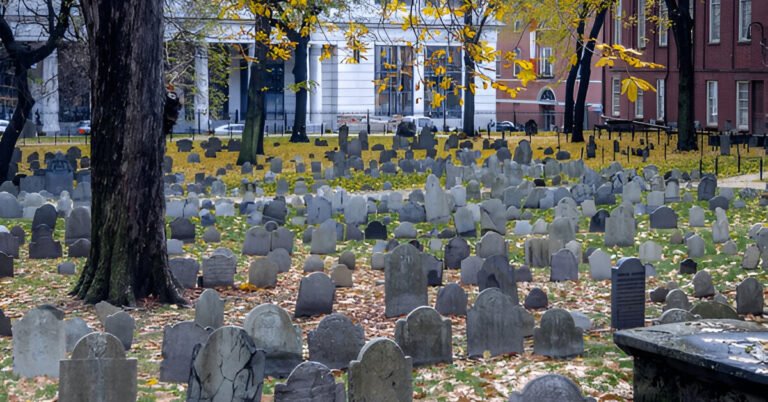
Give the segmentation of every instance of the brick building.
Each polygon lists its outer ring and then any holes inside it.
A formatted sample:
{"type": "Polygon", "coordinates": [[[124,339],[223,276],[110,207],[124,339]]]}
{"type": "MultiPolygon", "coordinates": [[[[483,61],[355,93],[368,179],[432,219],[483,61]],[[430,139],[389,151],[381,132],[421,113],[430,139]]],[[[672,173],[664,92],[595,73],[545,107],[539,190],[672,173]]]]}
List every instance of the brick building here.
{"type": "MultiPolygon", "coordinates": [[[[764,0],[691,0],[691,10],[694,22],[693,38],[695,74],[694,119],[699,127],[714,130],[765,133],[768,113],[765,81],[768,77],[768,53],[765,47],[765,34],[763,24],[768,24],[768,2],[764,0]]],[[[642,93],[634,104],[621,94],[621,79],[627,76],[624,65],[619,63],[613,68],[603,68],[602,94],[606,117],[662,122],[675,126],[677,121],[678,83],[679,75],[674,35],[667,25],[658,21],[664,21],[667,11],[663,0],[656,6],[648,0],[618,0],[618,7],[610,12],[603,34],[603,43],[617,43],[643,51],[643,60],[652,61],[666,67],[657,70],[630,69],[630,73],[651,83],[658,91],[642,93]]]]}

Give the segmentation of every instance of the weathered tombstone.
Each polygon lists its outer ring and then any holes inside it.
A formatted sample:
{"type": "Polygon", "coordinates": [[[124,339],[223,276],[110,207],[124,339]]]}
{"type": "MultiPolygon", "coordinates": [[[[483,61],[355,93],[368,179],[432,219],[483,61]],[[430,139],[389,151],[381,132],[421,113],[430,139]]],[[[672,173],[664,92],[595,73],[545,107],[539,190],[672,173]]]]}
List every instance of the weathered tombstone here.
{"type": "Polygon", "coordinates": [[[50,204],[45,204],[35,210],[33,219],[32,224],[33,229],[41,225],[45,225],[54,230],[56,226],[58,216],[56,210],[54,206],[50,204]]]}
{"type": "Polygon", "coordinates": [[[287,312],[275,304],[260,304],[250,311],[245,317],[244,328],[253,340],[257,348],[262,349],[266,352],[266,362],[265,375],[283,378],[287,377],[290,373],[302,360],[301,328],[297,325],[293,325],[287,312]]]}
{"type": "Polygon", "coordinates": [[[584,350],[583,332],[581,328],[576,327],[573,318],[569,312],[562,309],[556,308],[546,311],[541,319],[540,327],[535,329],[534,334],[534,354],[542,355],[554,358],[568,358],[582,354],[584,350]]]}
{"type": "Polygon", "coordinates": [[[694,287],[694,297],[701,298],[715,296],[715,289],[712,280],[712,278],[708,271],[703,270],[696,273],[694,277],[692,282],[694,287]]]}
{"type": "Polygon", "coordinates": [[[406,355],[411,357],[414,365],[429,365],[443,362],[452,363],[451,338],[451,320],[443,317],[434,309],[425,305],[413,310],[405,319],[400,319],[396,322],[395,333],[395,340],[406,355]]]}
{"type": "Polygon", "coordinates": [[[548,297],[546,293],[540,288],[536,287],[531,290],[526,297],[523,304],[524,307],[529,310],[544,309],[548,308],[548,297]]]}
{"type": "Polygon", "coordinates": [[[480,291],[490,288],[497,288],[512,299],[513,303],[518,304],[519,300],[517,292],[517,288],[514,269],[509,264],[505,256],[496,255],[486,259],[477,274],[477,283],[480,291]]]}
{"type": "Polygon", "coordinates": [[[318,362],[313,361],[309,361],[300,364],[291,372],[285,384],[279,384],[275,385],[274,402],[306,402],[311,401],[334,402],[346,402],[346,397],[344,384],[335,382],[335,378],[328,367],[318,362]]]}
{"type": "Polygon", "coordinates": [[[66,342],[66,349],[67,353],[72,352],[80,338],[94,331],[82,318],[76,317],[64,321],[64,325],[66,342]]]}
{"type": "Polygon", "coordinates": [[[590,273],[593,280],[602,280],[611,279],[611,259],[609,255],[600,249],[597,249],[589,255],[590,273]]]}
{"type": "Polygon", "coordinates": [[[467,285],[477,285],[477,274],[482,267],[484,260],[483,258],[476,256],[470,256],[461,261],[461,283],[467,285]]]}
{"type": "Polygon", "coordinates": [[[126,311],[120,311],[107,317],[104,321],[104,326],[105,332],[112,334],[119,339],[126,351],[130,349],[132,345],[135,327],[135,320],[126,311]]]}
{"type": "Polygon", "coordinates": [[[203,286],[209,288],[220,286],[229,287],[234,286],[234,277],[236,270],[237,258],[229,249],[221,248],[214,251],[210,257],[204,257],[202,265],[203,279],[203,286]]]}
{"type": "Polygon", "coordinates": [[[644,326],[645,314],[645,268],[640,260],[636,258],[623,258],[618,261],[617,267],[612,269],[611,298],[611,327],[617,329],[624,329],[644,326]]]}
{"type": "Polygon", "coordinates": [[[366,240],[387,240],[387,230],[386,225],[378,221],[371,221],[367,226],[364,233],[366,240]]]}
{"type": "Polygon", "coordinates": [[[89,239],[78,239],[71,244],[68,249],[67,253],[69,257],[75,258],[88,257],[90,253],[90,248],[91,244],[89,239]]]}
{"type": "Polygon", "coordinates": [[[373,401],[404,402],[412,401],[413,397],[412,370],[411,358],[405,355],[398,345],[391,340],[384,338],[376,338],[369,341],[361,350],[356,360],[351,361],[348,373],[348,400],[352,402],[373,401]]]}
{"type": "Polygon", "coordinates": [[[63,191],[67,191],[72,194],[73,188],[74,175],[72,166],[62,153],[57,153],[54,158],[47,161],[47,167],[44,172],[45,188],[49,193],[57,196],[63,191]]]}
{"type": "Polygon", "coordinates": [[[343,264],[337,264],[332,267],[331,272],[331,279],[335,286],[336,287],[353,287],[353,279],[352,275],[353,271],[343,264]]]}
{"type": "Polygon", "coordinates": [[[60,360],[59,401],[66,402],[94,401],[131,402],[137,399],[137,359],[126,359],[119,340],[108,333],[91,333],[80,339],[75,347],[70,360],[60,360]]]}
{"type": "Polygon", "coordinates": [[[243,244],[242,253],[245,255],[251,255],[266,256],[271,249],[271,239],[272,235],[264,227],[256,226],[250,228],[247,230],[243,244]]]}
{"type": "Polygon", "coordinates": [[[439,290],[436,298],[435,309],[443,316],[453,315],[458,316],[466,316],[467,308],[467,295],[461,286],[456,283],[450,283],[443,287],[439,290]]]}
{"type": "Polygon", "coordinates": [[[330,314],[333,310],[333,304],[335,296],[335,288],[334,284],[328,276],[321,272],[315,272],[301,279],[298,292],[294,317],[309,317],[326,314],[330,314]]]}
{"type": "Polygon", "coordinates": [[[44,308],[36,308],[27,312],[21,320],[15,321],[12,327],[13,347],[13,373],[21,377],[33,377],[45,375],[52,377],[59,377],[59,361],[65,358],[66,342],[64,323],[52,310],[44,308]]]}
{"type": "Polygon", "coordinates": [[[762,284],[754,277],[747,278],[738,285],[736,289],[736,309],[738,314],[743,315],[751,314],[754,315],[763,315],[764,307],[764,289],[762,284]]]}
{"type": "Polygon", "coordinates": [[[392,317],[407,314],[414,309],[420,306],[428,305],[427,294],[427,278],[422,268],[422,255],[415,247],[409,244],[404,244],[395,248],[390,254],[387,259],[385,270],[385,316],[392,317]]]}
{"type": "Polygon", "coordinates": [[[248,283],[259,288],[273,288],[277,285],[278,265],[266,257],[261,257],[254,260],[249,267],[248,283]]]}
{"type": "MultiPolygon", "coordinates": [[[[44,224],[42,224],[32,229],[32,239],[29,244],[29,259],[51,259],[60,258],[63,254],[60,242],[53,240],[53,232],[51,228],[44,224]]],[[[8,235],[12,237],[9,233],[8,235]]]]}
{"type": "Polygon", "coordinates": [[[162,355],[163,359],[160,365],[160,381],[167,382],[187,382],[189,379],[189,374],[195,345],[204,344],[213,330],[212,328],[204,328],[191,321],[183,321],[172,326],[166,325],[163,332],[162,355]]]}
{"type": "Polygon", "coordinates": [[[195,226],[189,219],[185,218],[177,218],[170,223],[170,228],[171,234],[170,238],[180,240],[186,244],[190,243],[194,243],[195,239],[195,226]]]}
{"type": "Polygon", "coordinates": [[[444,255],[444,264],[446,269],[457,269],[461,267],[461,262],[465,259],[470,256],[470,248],[467,242],[463,238],[455,237],[448,242],[449,243],[445,246],[444,255]]]}
{"type": "Polygon", "coordinates": [[[319,362],[333,369],[339,370],[346,369],[351,361],[357,357],[365,342],[364,332],[362,326],[354,324],[349,318],[342,314],[335,313],[327,316],[321,320],[316,329],[309,331],[307,336],[309,355],[309,360],[319,362]]]}
{"type": "Polygon", "coordinates": [[[313,230],[311,244],[311,254],[318,254],[322,255],[335,253],[336,249],[336,242],[337,238],[336,231],[336,222],[331,219],[329,219],[313,230]]]}
{"type": "Polygon", "coordinates": [[[214,329],[217,329],[223,325],[225,300],[221,299],[216,291],[212,289],[205,289],[195,304],[195,317],[194,322],[201,327],[204,328],[210,327],[214,329]]]}
{"type": "Polygon", "coordinates": [[[261,396],[265,371],[265,352],[257,348],[248,333],[239,327],[225,326],[214,331],[208,338],[205,344],[200,347],[196,347],[193,356],[187,394],[187,401],[223,402],[227,401],[238,402],[249,402],[261,400],[261,396]]]}
{"type": "Polygon", "coordinates": [[[9,277],[14,277],[14,261],[12,257],[0,251],[0,278],[9,277]]]}
{"type": "Polygon", "coordinates": [[[473,307],[468,311],[466,329],[467,333],[468,355],[474,358],[483,356],[485,351],[489,351],[492,356],[513,353],[521,354],[523,350],[523,325],[514,309],[523,309],[509,297],[496,288],[490,288],[481,292],[478,296],[473,307]]]}
{"type": "Polygon", "coordinates": [[[538,401],[545,402],[595,402],[593,398],[583,397],[579,387],[568,378],[557,374],[548,374],[536,378],[526,384],[521,392],[514,392],[509,398],[509,402],[534,402],[538,401]]]}
{"type": "Polygon", "coordinates": [[[6,317],[2,309],[0,309],[0,336],[12,337],[12,326],[10,318],[6,317]]]}
{"type": "Polygon", "coordinates": [[[570,250],[563,248],[552,255],[551,262],[550,281],[556,282],[557,281],[578,281],[578,262],[575,255],[570,250]]]}
{"type": "Polygon", "coordinates": [[[717,188],[717,179],[715,175],[707,174],[702,177],[697,189],[698,201],[708,201],[715,196],[717,188]]]}
{"type": "Polygon", "coordinates": [[[665,206],[660,206],[653,211],[650,216],[650,227],[653,229],[672,229],[677,228],[677,222],[678,218],[676,212],[669,207],[665,206]]]}
{"type": "Polygon", "coordinates": [[[477,247],[477,255],[482,258],[488,258],[497,255],[507,258],[508,256],[507,244],[503,236],[495,232],[487,232],[481,239],[477,247]]]}

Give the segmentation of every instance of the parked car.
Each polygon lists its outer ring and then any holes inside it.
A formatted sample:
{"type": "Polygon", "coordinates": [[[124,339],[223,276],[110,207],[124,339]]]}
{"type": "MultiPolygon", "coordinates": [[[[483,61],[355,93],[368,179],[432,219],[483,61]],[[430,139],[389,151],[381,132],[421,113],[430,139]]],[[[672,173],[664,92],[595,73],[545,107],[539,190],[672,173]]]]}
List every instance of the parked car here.
{"type": "Polygon", "coordinates": [[[4,133],[9,124],[9,121],[7,120],[0,120],[0,133],[4,133]]]}
{"type": "Polygon", "coordinates": [[[80,135],[89,135],[91,132],[91,121],[89,120],[79,121],[76,127],[76,133],[80,135]]]}
{"type": "Polygon", "coordinates": [[[233,134],[242,135],[244,128],[244,124],[225,124],[214,129],[214,135],[226,135],[233,134]]]}
{"type": "Polygon", "coordinates": [[[409,122],[413,122],[417,128],[418,131],[420,132],[422,128],[427,127],[435,127],[435,125],[431,118],[421,115],[417,115],[413,116],[406,116],[402,118],[402,121],[407,123],[409,122]]]}
{"type": "Polygon", "coordinates": [[[516,125],[516,124],[510,121],[501,121],[497,123],[496,124],[496,131],[499,132],[505,131],[510,132],[517,132],[524,131],[524,126],[520,125],[516,125]]]}

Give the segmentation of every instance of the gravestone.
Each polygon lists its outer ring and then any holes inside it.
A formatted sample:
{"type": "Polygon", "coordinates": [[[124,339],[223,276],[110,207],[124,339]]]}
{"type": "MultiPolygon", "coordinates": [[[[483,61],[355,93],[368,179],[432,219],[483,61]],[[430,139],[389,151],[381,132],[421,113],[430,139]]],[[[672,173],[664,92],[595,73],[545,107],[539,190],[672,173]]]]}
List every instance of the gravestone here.
{"type": "Polygon", "coordinates": [[[269,259],[264,257],[260,257],[251,262],[249,269],[248,283],[259,288],[274,288],[277,284],[277,277],[279,270],[277,264],[269,259]]]}
{"type": "Polygon", "coordinates": [[[12,257],[0,251],[0,278],[9,277],[14,277],[14,261],[12,257]]]}
{"type": "Polygon", "coordinates": [[[708,201],[715,196],[717,188],[717,179],[715,175],[707,174],[702,177],[700,182],[697,188],[698,201],[708,201]]]}
{"type": "Polygon", "coordinates": [[[217,401],[248,402],[261,400],[261,396],[265,371],[265,352],[257,348],[250,336],[242,328],[231,326],[225,326],[214,331],[208,338],[204,345],[196,347],[193,356],[187,394],[187,401],[200,401],[213,402],[217,401]]]}
{"type": "Polygon", "coordinates": [[[68,249],[67,253],[69,257],[74,258],[88,257],[90,253],[90,249],[91,245],[90,240],[86,239],[78,239],[71,244],[68,249]]]}
{"type": "Polygon", "coordinates": [[[119,339],[126,351],[130,349],[132,345],[135,327],[135,320],[126,311],[120,311],[107,317],[104,321],[104,326],[105,332],[112,334],[119,339]]]}
{"type": "Polygon", "coordinates": [[[274,394],[274,402],[306,402],[311,401],[334,402],[346,402],[346,397],[344,384],[335,382],[335,378],[328,367],[320,363],[312,361],[308,361],[300,364],[291,372],[285,384],[276,384],[274,394]]]}
{"type": "Polygon", "coordinates": [[[256,226],[248,229],[245,235],[242,251],[243,255],[251,255],[266,256],[271,249],[271,238],[272,236],[264,227],[256,226]]]}
{"type": "Polygon", "coordinates": [[[563,248],[552,255],[551,264],[550,281],[556,282],[561,281],[578,281],[578,262],[575,255],[570,250],[563,248]]]}
{"type": "Polygon", "coordinates": [[[361,350],[356,360],[351,361],[348,373],[348,398],[349,402],[363,401],[411,402],[413,398],[412,369],[412,362],[410,357],[406,356],[397,344],[391,340],[384,338],[376,338],[369,341],[361,350]]]}
{"type": "Polygon", "coordinates": [[[420,306],[428,305],[427,296],[427,278],[422,268],[422,255],[412,244],[404,244],[395,248],[389,255],[386,261],[385,272],[385,316],[392,317],[403,315],[420,306]]]}
{"type": "Polygon", "coordinates": [[[213,332],[213,328],[204,328],[191,321],[184,321],[173,325],[165,325],[163,332],[162,355],[163,360],[160,364],[160,375],[159,380],[163,382],[173,382],[182,383],[188,381],[192,358],[195,346],[199,344],[205,344],[209,336],[213,332]]]}
{"type": "Polygon", "coordinates": [[[594,398],[583,397],[579,387],[572,381],[566,377],[556,374],[547,374],[536,378],[526,384],[522,391],[512,393],[509,398],[509,402],[594,402],[594,398]]]}
{"type": "Polygon", "coordinates": [[[532,289],[526,297],[523,305],[526,309],[530,310],[543,309],[547,308],[548,304],[548,299],[547,295],[544,291],[537,287],[532,289]]]}
{"type": "Polygon", "coordinates": [[[195,226],[189,219],[185,218],[177,218],[170,223],[170,228],[171,234],[170,238],[180,240],[186,244],[190,243],[194,243],[195,239],[195,226]]]}
{"type": "Polygon", "coordinates": [[[52,310],[44,308],[36,308],[26,312],[23,318],[14,322],[12,327],[13,347],[13,373],[21,377],[29,378],[43,375],[55,378],[59,376],[59,361],[65,358],[66,342],[64,323],[52,310]]]}
{"type": "Polygon", "coordinates": [[[287,312],[275,304],[266,304],[258,305],[245,316],[244,328],[253,340],[257,348],[262,349],[266,352],[266,362],[265,375],[283,378],[287,377],[290,373],[302,360],[301,328],[297,325],[293,325],[287,312]]]}
{"type": "Polygon", "coordinates": [[[126,359],[119,340],[107,333],[92,333],[80,339],[75,347],[70,360],[61,360],[58,400],[64,402],[97,401],[124,402],[134,402],[137,397],[137,359],[126,359]]]}
{"type": "Polygon", "coordinates": [[[314,272],[307,276],[302,278],[300,282],[296,303],[295,312],[295,317],[310,317],[332,313],[335,294],[335,286],[331,279],[325,274],[321,272],[314,272]]]}
{"type": "MultiPolygon", "coordinates": [[[[43,224],[32,229],[32,239],[29,244],[29,259],[51,259],[60,258],[63,254],[60,242],[53,240],[53,232],[51,228],[43,224]]],[[[12,237],[9,233],[8,235],[12,237]]]]}
{"type": "Polygon", "coordinates": [[[667,295],[663,309],[665,311],[672,309],[681,309],[686,311],[691,308],[691,304],[686,294],[680,289],[672,289],[667,295]]]}
{"type": "Polygon", "coordinates": [[[19,258],[19,242],[16,237],[9,233],[0,232],[0,252],[4,253],[11,257],[15,258],[19,258]]]}
{"type": "Polygon", "coordinates": [[[751,314],[754,315],[763,315],[764,307],[764,289],[762,284],[754,277],[749,277],[742,281],[736,288],[736,309],[738,314],[743,315],[751,314]]]}
{"type": "Polygon", "coordinates": [[[665,206],[660,206],[653,211],[650,216],[650,225],[651,229],[672,229],[677,228],[677,222],[678,218],[676,212],[669,207],[665,206]]]}
{"type": "Polygon", "coordinates": [[[68,354],[73,351],[78,341],[84,336],[95,331],[81,318],[77,317],[64,321],[65,336],[66,342],[66,350],[68,354]]]}
{"type": "Polygon", "coordinates": [[[696,273],[693,279],[692,283],[694,287],[694,297],[701,298],[715,296],[715,289],[713,285],[712,278],[708,271],[704,270],[696,273]]]}
{"type": "Polygon", "coordinates": [[[694,205],[689,210],[689,226],[694,227],[705,227],[705,213],[704,209],[698,206],[694,205]]]}
{"type": "Polygon", "coordinates": [[[219,248],[209,257],[204,257],[202,265],[203,279],[203,286],[209,288],[220,286],[227,287],[234,286],[234,276],[236,271],[237,257],[229,250],[225,248],[219,248]]]}
{"type": "Polygon", "coordinates": [[[0,309],[0,336],[12,337],[12,326],[11,321],[4,313],[2,309],[0,309]]]}
{"type": "Polygon", "coordinates": [[[584,346],[583,333],[582,329],[575,326],[574,320],[569,312],[562,309],[557,308],[546,311],[541,319],[540,327],[535,329],[534,334],[534,354],[542,355],[554,358],[568,358],[583,354],[584,350],[584,346]]]}
{"type": "Polygon", "coordinates": [[[593,280],[602,280],[611,279],[611,260],[610,256],[600,249],[597,249],[589,255],[590,273],[593,280]]]}
{"type": "Polygon", "coordinates": [[[411,357],[413,365],[418,366],[452,362],[451,335],[451,320],[443,317],[434,309],[427,306],[422,306],[409,313],[406,318],[397,320],[395,330],[395,340],[406,355],[411,357]]]}
{"type": "Polygon", "coordinates": [[[519,300],[517,292],[517,288],[514,269],[509,264],[505,256],[496,255],[486,259],[477,274],[477,283],[480,291],[490,288],[497,288],[512,299],[513,303],[518,304],[519,300]]]}
{"type": "Polygon", "coordinates": [[[202,328],[209,328],[217,329],[223,325],[225,300],[221,299],[216,291],[212,289],[205,289],[195,304],[195,317],[194,322],[202,328]]]}
{"type": "Polygon", "coordinates": [[[467,308],[467,295],[461,286],[456,283],[450,283],[443,287],[439,290],[436,299],[435,308],[441,315],[446,316],[452,315],[459,316],[466,316],[467,308]]]}
{"type": "Polygon", "coordinates": [[[387,240],[387,229],[385,225],[379,221],[371,221],[367,226],[364,233],[366,240],[387,240]]]}
{"type": "Polygon", "coordinates": [[[523,324],[520,320],[520,316],[514,309],[523,309],[509,297],[496,288],[490,288],[481,292],[478,296],[473,307],[468,311],[466,328],[467,334],[467,352],[470,358],[482,357],[487,350],[492,356],[513,353],[519,354],[523,353],[523,324]]]}
{"type": "Polygon", "coordinates": [[[194,259],[188,258],[173,258],[169,260],[169,269],[173,275],[185,289],[191,289],[196,287],[198,274],[201,265],[194,259]]]}
{"type": "Polygon", "coordinates": [[[461,261],[461,283],[467,285],[477,285],[477,274],[482,267],[485,259],[475,256],[470,256],[461,261]]]}
{"type": "Polygon", "coordinates": [[[503,236],[495,232],[487,232],[481,239],[477,247],[476,254],[482,258],[487,258],[498,255],[507,258],[508,253],[507,248],[507,244],[503,236]]]}
{"type": "Polygon", "coordinates": [[[54,230],[56,226],[57,220],[57,212],[54,206],[50,204],[45,204],[35,210],[33,219],[32,224],[33,229],[41,225],[45,225],[54,230]]]}
{"type": "Polygon", "coordinates": [[[644,326],[645,314],[645,268],[642,263],[638,258],[623,258],[618,261],[617,267],[612,269],[611,288],[611,327],[617,329],[624,329],[644,326]]]}
{"type": "Polygon", "coordinates": [[[312,231],[311,248],[311,254],[318,254],[322,255],[335,253],[336,249],[336,242],[337,238],[336,231],[336,222],[331,219],[328,219],[312,231]]]}
{"type": "Polygon", "coordinates": [[[338,312],[327,316],[321,320],[316,329],[309,331],[307,336],[309,355],[309,360],[321,363],[332,369],[339,370],[346,369],[351,361],[357,357],[365,342],[364,332],[362,326],[354,324],[348,317],[338,312]]]}
{"type": "Polygon", "coordinates": [[[332,267],[331,272],[331,279],[335,286],[336,287],[353,287],[353,283],[352,272],[346,265],[342,264],[337,264],[332,267]]]}

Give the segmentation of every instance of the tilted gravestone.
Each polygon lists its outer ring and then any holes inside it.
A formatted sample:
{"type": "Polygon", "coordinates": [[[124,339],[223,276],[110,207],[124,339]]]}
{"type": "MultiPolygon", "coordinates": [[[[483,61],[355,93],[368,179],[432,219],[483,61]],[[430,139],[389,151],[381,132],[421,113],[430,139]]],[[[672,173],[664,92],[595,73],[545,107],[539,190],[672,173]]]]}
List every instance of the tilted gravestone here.
{"type": "Polygon", "coordinates": [[[611,298],[611,327],[617,329],[626,329],[644,326],[645,314],[645,268],[641,261],[637,258],[623,258],[618,261],[617,267],[612,269],[611,298]]]}
{"type": "Polygon", "coordinates": [[[412,244],[404,244],[395,248],[388,256],[385,269],[385,316],[392,317],[408,314],[414,309],[420,306],[428,305],[427,294],[427,278],[421,266],[422,255],[412,244]]]}
{"type": "Polygon", "coordinates": [[[435,309],[442,315],[446,316],[450,315],[461,316],[466,316],[467,308],[467,302],[468,298],[466,293],[460,285],[456,283],[449,283],[438,291],[435,305],[435,309]]]}
{"type": "Polygon", "coordinates": [[[347,368],[350,361],[356,359],[365,342],[365,338],[362,326],[354,324],[349,318],[342,314],[335,313],[327,316],[321,320],[316,329],[309,331],[307,336],[309,355],[309,360],[319,362],[332,369],[342,370],[347,368]]]}
{"type": "Polygon", "coordinates": [[[348,373],[348,401],[373,401],[406,402],[412,401],[413,397],[412,368],[411,358],[406,356],[397,344],[391,340],[384,338],[375,338],[368,342],[361,350],[356,360],[351,361],[348,373]]]}
{"type": "Polygon", "coordinates": [[[303,278],[300,282],[297,298],[295,312],[295,317],[311,317],[331,313],[333,309],[333,304],[335,296],[335,288],[334,284],[328,276],[322,272],[314,272],[303,278]]]}
{"type": "Polygon", "coordinates": [[[75,347],[70,360],[60,360],[59,401],[66,402],[93,401],[130,402],[135,401],[137,397],[137,359],[126,359],[120,340],[108,333],[91,333],[80,339],[75,347]]]}
{"type": "Polygon", "coordinates": [[[523,325],[514,309],[523,309],[509,297],[496,288],[490,288],[481,292],[478,296],[473,307],[467,313],[467,350],[469,357],[481,357],[488,350],[492,356],[513,353],[521,354],[523,350],[523,325]]]}
{"type": "Polygon", "coordinates": [[[69,354],[73,350],[80,338],[95,331],[81,318],[76,317],[64,321],[64,325],[66,342],[66,350],[69,354]]]}
{"type": "Polygon", "coordinates": [[[126,311],[120,311],[107,317],[104,321],[105,332],[109,333],[118,338],[126,350],[131,349],[135,327],[135,321],[126,311]]]}
{"type": "Polygon", "coordinates": [[[214,331],[208,338],[204,345],[195,347],[188,384],[187,401],[234,401],[241,402],[260,401],[262,392],[263,382],[265,374],[265,352],[257,348],[250,336],[242,328],[233,326],[225,326],[214,331]]]}
{"type": "Polygon", "coordinates": [[[482,267],[477,274],[477,283],[480,291],[490,288],[498,288],[505,294],[510,297],[515,304],[519,303],[519,298],[517,292],[517,288],[514,269],[510,266],[505,256],[497,255],[488,258],[484,261],[482,267]]]}
{"type": "Polygon", "coordinates": [[[461,262],[465,259],[470,256],[470,248],[467,242],[463,238],[455,237],[448,242],[449,243],[445,246],[444,255],[444,265],[446,269],[457,269],[461,267],[461,262]]]}
{"type": "Polygon", "coordinates": [[[66,342],[64,323],[52,310],[44,308],[36,308],[27,312],[21,320],[15,321],[12,327],[13,347],[13,373],[21,377],[34,377],[43,375],[54,377],[59,377],[59,361],[65,358],[66,342]]]}
{"type": "Polygon", "coordinates": [[[582,354],[584,350],[583,332],[581,328],[576,327],[574,320],[570,313],[562,309],[555,308],[545,312],[541,319],[540,327],[535,329],[534,334],[534,354],[548,356],[554,358],[567,358],[582,354]]]}
{"type": "Polygon", "coordinates": [[[212,327],[210,328],[217,329],[223,325],[224,313],[224,307],[225,301],[219,297],[219,295],[214,289],[205,289],[195,304],[195,317],[194,322],[203,328],[212,327]]]}
{"type": "Polygon", "coordinates": [[[283,378],[287,377],[290,373],[302,360],[301,328],[297,325],[293,325],[287,312],[275,304],[261,304],[250,311],[245,317],[244,328],[253,340],[257,348],[262,349],[266,352],[266,362],[265,375],[283,378]]]}
{"type": "Polygon", "coordinates": [[[526,384],[522,391],[518,392],[513,392],[509,398],[509,402],[557,401],[558,402],[594,402],[595,398],[583,397],[579,387],[572,381],[566,377],[556,374],[548,374],[536,378],[526,384]]]}
{"type": "Polygon", "coordinates": [[[346,402],[346,396],[344,384],[335,382],[335,378],[328,367],[318,362],[308,361],[297,366],[290,374],[285,384],[279,384],[275,385],[274,402],[303,402],[312,401],[335,402],[346,402]]]}
{"type": "Polygon", "coordinates": [[[747,278],[738,285],[736,289],[736,309],[738,314],[744,315],[749,314],[758,315],[762,315],[764,310],[764,289],[762,284],[754,277],[747,278]]]}
{"type": "Polygon", "coordinates": [[[204,328],[191,321],[183,321],[172,326],[166,325],[163,332],[162,355],[163,359],[160,365],[160,381],[167,382],[186,382],[189,378],[189,373],[192,361],[192,357],[195,346],[199,344],[204,344],[213,330],[212,328],[204,328]]]}
{"type": "Polygon", "coordinates": [[[410,312],[406,318],[397,320],[395,330],[395,340],[406,355],[411,357],[415,366],[435,364],[445,362],[452,363],[451,332],[451,320],[443,317],[434,309],[427,306],[422,306],[410,312]]]}

